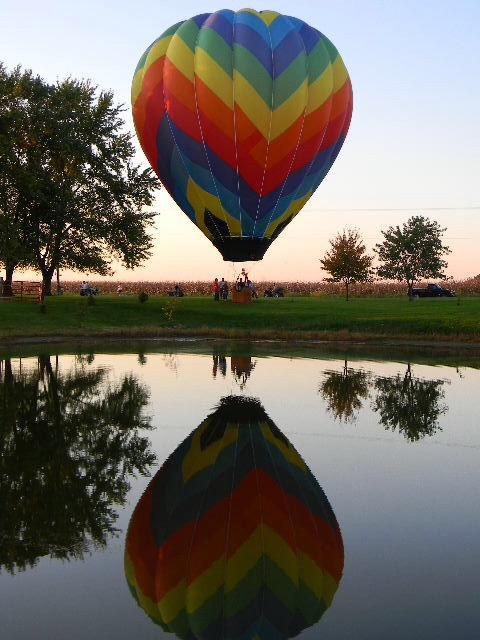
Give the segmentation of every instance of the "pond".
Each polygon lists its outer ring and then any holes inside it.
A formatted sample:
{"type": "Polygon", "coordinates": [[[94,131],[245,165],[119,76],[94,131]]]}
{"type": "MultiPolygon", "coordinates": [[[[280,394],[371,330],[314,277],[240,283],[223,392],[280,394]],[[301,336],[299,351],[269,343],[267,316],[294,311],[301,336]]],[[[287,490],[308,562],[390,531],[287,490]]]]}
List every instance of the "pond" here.
{"type": "Polygon", "coordinates": [[[180,638],[281,640],[288,637],[334,639],[477,639],[480,622],[480,427],[479,420],[480,364],[473,359],[446,356],[437,360],[417,354],[370,354],[357,350],[330,352],[317,348],[292,352],[255,346],[146,344],[42,349],[0,355],[0,631],[2,640],[103,638],[128,639],[180,638]]]}

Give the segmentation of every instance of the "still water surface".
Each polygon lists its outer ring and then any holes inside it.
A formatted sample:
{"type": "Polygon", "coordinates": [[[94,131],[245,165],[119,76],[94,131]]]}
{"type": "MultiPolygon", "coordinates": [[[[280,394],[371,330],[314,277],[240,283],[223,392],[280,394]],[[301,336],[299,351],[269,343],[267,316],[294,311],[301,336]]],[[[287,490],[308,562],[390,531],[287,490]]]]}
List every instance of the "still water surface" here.
{"type": "Polygon", "coordinates": [[[480,372],[474,363],[463,367],[339,357],[269,357],[205,348],[204,353],[150,352],[147,346],[137,353],[57,355],[0,359],[0,634],[1,640],[106,638],[225,638],[279,640],[290,637],[336,639],[477,639],[480,626],[480,427],[479,418],[480,372]]]}

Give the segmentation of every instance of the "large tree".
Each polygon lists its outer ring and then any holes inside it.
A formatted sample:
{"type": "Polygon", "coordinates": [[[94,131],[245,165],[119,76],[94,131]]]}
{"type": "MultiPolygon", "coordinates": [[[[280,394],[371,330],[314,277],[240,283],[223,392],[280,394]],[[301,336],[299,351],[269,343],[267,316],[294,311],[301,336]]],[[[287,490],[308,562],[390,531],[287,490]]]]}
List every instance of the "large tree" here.
{"type": "Polygon", "coordinates": [[[143,209],[153,202],[153,190],[158,184],[150,169],[140,169],[133,161],[135,150],[129,133],[125,132],[121,106],[115,103],[111,92],[100,92],[90,82],[68,79],[53,85],[43,84],[43,93],[40,100],[27,100],[23,110],[21,124],[29,143],[16,151],[17,163],[28,178],[28,183],[20,185],[18,197],[22,200],[22,230],[24,243],[42,275],[46,294],[51,293],[51,281],[56,268],[61,267],[101,274],[110,273],[112,260],[119,260],[128,268],[133,268],[149,256],[152,244],[148,231],[154,214],[143,209]]]}
{"type": "Polygon", "coordinates": [[[408,295],[411,296],[414,283],[422,279],[447,279],[444,271],[448,265],[444,258],[451,251],[443,243],[442,237],[446,229],[441,227],[439,223],[421,215],[411,216],[403,226],[391,226],[381,233],[385,239],[374,247],[380,262],[377,272],[380,277],[393,280],[403,281],[407,283],[408,295]]]}
{"type": "Polygon", "coordinates": [[[336,237],[330,241],[330,248],[325,255],[320,261],[323,269],[331,275],[326,280],[333,282],[343,282],[346,292],[346,299],[349,300],[349,291],[350,285],[359,282],[364,282],[369,280],[371,276],[372,257],[367,254],[365,245],[358,230],[354,229],[346,229],[342,233],[338,233],[336,237]]]}
{"type": "Polygon", "coordinates": [[[33,177],[29,172],[25,162],[29,149],[35,144],[37,121],[31,118],[31,111],[36,103],[42,103],[46,96],[47,88],[44,82],[30,72],[17,68],[9,73],[0,62],[0,264],[5,270],[4,295],[11,295],[11,283],[15,268],[32,266],[34,262],[33,255],[26,242],[25,231],[29,226],[26,218],[28,201],[33,188],[33,177]]]}

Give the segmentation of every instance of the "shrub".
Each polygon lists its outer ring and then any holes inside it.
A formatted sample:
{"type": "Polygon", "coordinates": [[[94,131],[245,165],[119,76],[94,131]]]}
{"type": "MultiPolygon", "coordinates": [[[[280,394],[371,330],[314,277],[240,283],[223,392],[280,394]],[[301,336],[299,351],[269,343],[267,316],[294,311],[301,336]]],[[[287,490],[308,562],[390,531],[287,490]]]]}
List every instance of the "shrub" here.
{"type": "Polygon", "coordinates": [[[138,298],[138,299],[141,304],[145,303],[149,299],[149,295],[144,291],[143,290],[139,293],[138,298]]]}

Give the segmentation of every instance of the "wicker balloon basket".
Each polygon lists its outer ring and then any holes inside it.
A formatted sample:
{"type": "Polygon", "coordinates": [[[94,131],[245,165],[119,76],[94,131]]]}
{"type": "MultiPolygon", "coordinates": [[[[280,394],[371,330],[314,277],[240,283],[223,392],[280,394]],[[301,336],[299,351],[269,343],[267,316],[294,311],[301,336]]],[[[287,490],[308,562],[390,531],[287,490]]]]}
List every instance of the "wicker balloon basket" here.
{"type": "Polygon", "coordinates": [[[249,288],[244,288],[238,291],[234,288],[232,292],[232,302],[238,304],[248,304],[252,302],[252,292],[249,288]]]}

